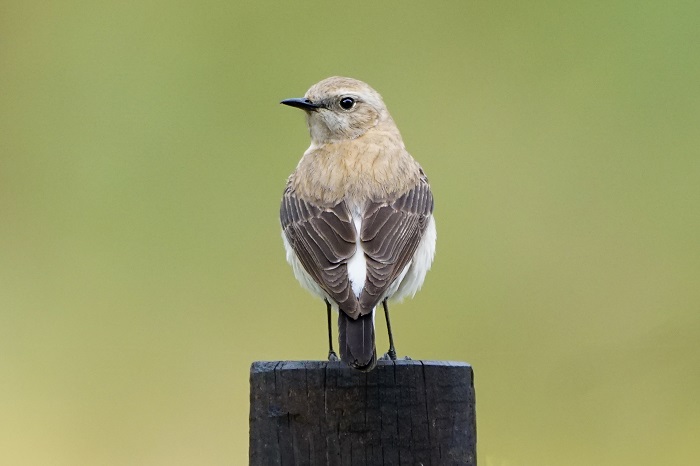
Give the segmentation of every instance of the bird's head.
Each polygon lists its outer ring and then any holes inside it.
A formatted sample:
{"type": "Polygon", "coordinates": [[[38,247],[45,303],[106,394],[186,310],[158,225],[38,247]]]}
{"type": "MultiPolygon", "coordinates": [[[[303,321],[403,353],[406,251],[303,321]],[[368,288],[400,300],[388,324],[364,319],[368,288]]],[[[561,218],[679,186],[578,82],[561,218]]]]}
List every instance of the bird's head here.
{"type": "Polygon", "coordinates": [[[358,138],[382,123],[392,120],[379,93],[362,81],[345,77],[330,77],[319,82],[311,87],[303,98],[286,99],[280,103],[303,109],[306,113],[310,134],[313,142],[320,144],[330,142],[358,138]]]}

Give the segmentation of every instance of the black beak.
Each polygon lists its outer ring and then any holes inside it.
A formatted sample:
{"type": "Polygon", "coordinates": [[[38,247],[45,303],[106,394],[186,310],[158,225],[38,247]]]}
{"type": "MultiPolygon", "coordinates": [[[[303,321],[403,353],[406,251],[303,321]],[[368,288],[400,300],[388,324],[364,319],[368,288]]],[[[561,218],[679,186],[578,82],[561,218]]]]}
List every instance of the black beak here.
{"type": "Polygon", "coordinates": [[[282,104],[298,108],[309,111],[314,110],[322,106],[314,103],[307,98],[292,98],[290,99],[286,99],[280,102],[282,104]]]}

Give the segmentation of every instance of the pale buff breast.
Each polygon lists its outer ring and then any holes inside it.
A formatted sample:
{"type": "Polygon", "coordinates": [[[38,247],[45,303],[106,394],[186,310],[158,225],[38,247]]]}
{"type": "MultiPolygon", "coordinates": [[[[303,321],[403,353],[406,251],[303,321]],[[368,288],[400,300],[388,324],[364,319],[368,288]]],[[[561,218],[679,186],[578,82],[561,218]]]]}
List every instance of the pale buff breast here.
{"type": "Polygon", "coordinates": [[[399,196],[417,184],[420,178],[420,166],[405,149],[400,137],[392,133],[376,131],[354,140],[346,140],[311,148],[307,151],[289,180],[297,195],[324,205],[333,205],[345,198],[355,204],[368,199],[391,199],[399,196]]]}

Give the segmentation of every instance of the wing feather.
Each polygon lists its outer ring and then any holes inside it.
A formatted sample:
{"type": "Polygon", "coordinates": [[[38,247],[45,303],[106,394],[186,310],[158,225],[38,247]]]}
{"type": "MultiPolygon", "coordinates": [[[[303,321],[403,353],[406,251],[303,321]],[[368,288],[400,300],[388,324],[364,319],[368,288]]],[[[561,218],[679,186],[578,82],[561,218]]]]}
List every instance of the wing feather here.
{"type": "Polygon", "coordinates": [[[426,229],[433,210],[433,197],[427,179],[422,178],[416,186],[395,200],[372,202],[366,207],[360,235],[361,244],[367,258],[367,276],[364,288],[360,296],[360,307],[363,314],[374,308],[392,283],[397,279],[411,260],[426,229]]]}
{"type": "Polygon", "coordinates": [[[427,180],[423,177],[415,187],[396,199],[369,202],[364,208],[362,225],[359,237],[365,256],[367,267],[365,285],[358,299],[354,294],[348,277],[347,262],[355,254],[357,234],[350,211],[344,201],[329,207],[315,205],[301,199],[288,187],[284,194],[280,214],[283,231],[305,270],[332,299],[336,301],[341,309],[352,318],[370,313],[392,284],[410,263],[427,226],[433,210],[433,197],[427,180]]]}
{"type": "Polygon", "coordinates": [[[285,191],[280,212],[280,218],[283,230],[286,237],[305,270],[318,284],[339,306],[350,317],[355,318],[360,314],[357,298],[352,292],[347,270],[347,262],[356,251],[356,240],[357,234],[350,213],[344,201],[329,207],[317,206],[301,199],[288,187],[285,191]]]}

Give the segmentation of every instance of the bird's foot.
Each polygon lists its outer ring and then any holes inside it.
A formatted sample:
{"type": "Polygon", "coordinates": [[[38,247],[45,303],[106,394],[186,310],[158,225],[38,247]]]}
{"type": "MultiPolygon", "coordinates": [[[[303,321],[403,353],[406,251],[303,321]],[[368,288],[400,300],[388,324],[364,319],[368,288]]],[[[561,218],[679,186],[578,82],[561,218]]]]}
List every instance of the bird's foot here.
{"type": "Polygon", "coordinates": [[[340,361],[340,360],[337,355],[334,351],[330,351],[328,355],[328,361],[332,362],[336,362],[340,361]]]}
{"type": "MultiPolygon", "coordinates": [[[[383,361],[385,360],[389,360],[396,361],[397,357],[395,353],[393,353],[393,358],[392,355],[388,352],[378,359],[383,361]]],[[[404,356],[401,360],[409,361],[413,359],[409,356],[404,356]]]]}

